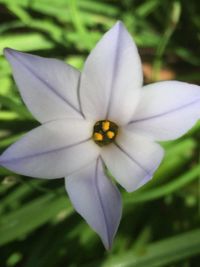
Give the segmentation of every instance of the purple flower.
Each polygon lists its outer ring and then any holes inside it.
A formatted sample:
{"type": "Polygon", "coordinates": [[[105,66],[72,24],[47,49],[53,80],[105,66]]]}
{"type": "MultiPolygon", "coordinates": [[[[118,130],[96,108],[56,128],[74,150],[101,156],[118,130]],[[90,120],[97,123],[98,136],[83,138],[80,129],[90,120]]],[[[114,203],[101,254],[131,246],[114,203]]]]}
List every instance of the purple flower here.
{"type": "Polygon", "coordinates": [[[200,87],[177,81],[168,81],[155,83],[142,87],[143,79],[141,62],[136,46],[131,37],[120,21],[114,27],[105,34],[86,60],[82,74],[77,70],[56,59],[49,59],[18,52],[11,49],[5,49],[5,54],[12,67],[15,80],[25,103],[31,112],[42,125],[30,132],[17,142],[8,148],[0,157],[0,165],[5,167],[17,173],[29,176],[49,179],[65,177],[66,189],[73,205],[77,211],[100,236],[104,245],[108,250],[111,246],[120,221],[122,208],[120,194],[116,186],[105,174],[106,166],[119,184],[129,192],[133,191],[149,181],[162,160],[164,153],[162,148],[156,141],[172,140],[179,137],[192,127],[200,116],[200,87]]]}

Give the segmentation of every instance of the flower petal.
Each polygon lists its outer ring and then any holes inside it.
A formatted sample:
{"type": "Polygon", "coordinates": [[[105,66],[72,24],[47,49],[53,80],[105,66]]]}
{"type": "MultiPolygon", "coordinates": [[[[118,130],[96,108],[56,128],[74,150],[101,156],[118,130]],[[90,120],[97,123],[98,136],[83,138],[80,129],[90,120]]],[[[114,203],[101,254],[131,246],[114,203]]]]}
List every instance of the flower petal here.
{"type": "Polygon", "coordinates": [[[136,46],[131,37],[121,22],[119,22],[104,35],[87,59],[81,76],[80,95],[81,103],[83,112],[87,118],[91,118],[95,120],[108,118],[119,124],[124,124],[130,119],[135,109],[139,99],[139,88],[141,88],[143,79],[140,58],[136,46]]]}
{"type": "Polygon", "coordinates": [[[129,129],[136,132],[144,134],[158,141],[162,141],[175,139],[181,136],[187,132],[196,122],[200,117],[200,87],[198,86],[182,82],[172,81],[167,81],[148,85],[143,88],[143,92],[141,100],[134,115],[134,116],[129,124],[129,129]]]}
{"type": "Polygon", "coordinates": [[[107,249],[111,248],[112,242],[120,222],[122,209],[121,198],[120,194],[116,186],[105,176],[101,160],[99,157],[96,161],[84,168],[68,177],[65,178],[66,185],[66,189],[73,204],[76,210],[99,235],[101,238],[104,245],[107,249]]]}
{"type": "Polygon", "coordinates": [[[20,140],[8,148],[0,157],[0,165],[1,165],[17,173],[29,176],[41,178],[59,178],[78,170],[92,161],[99,153],[99,148],[90,140],[92,127],[90,123],[83,120],[73,119],[75,120],[60,120],[47,123],[33,130],[27,134],[20,140]]]}
{"type": "Polygon", "coordinates": [[[102,149],[101,154],[104,161],[107,167],[111,173],[116,179],[126,190],[130,192],[135,190],[150,180],[153,174],[159,165],[164,155],[163,150],[159,145],[148,139],[139,135],[130,132],[122,128],[119,135],[117,138],[116,143],[102,149]]]}
{"type": "Polygon", "coordinates": [[[77,118],[81,117],[79,109],[77,94],[80,72],[59,60],[44,58],[20,52],[8,48],[4,50],[6,56],[12,67],[15,80],[19,88],[22,97],[25,103],[31,112],[39,122],[45,122],[56,119],[73,117],[77,118]]]}

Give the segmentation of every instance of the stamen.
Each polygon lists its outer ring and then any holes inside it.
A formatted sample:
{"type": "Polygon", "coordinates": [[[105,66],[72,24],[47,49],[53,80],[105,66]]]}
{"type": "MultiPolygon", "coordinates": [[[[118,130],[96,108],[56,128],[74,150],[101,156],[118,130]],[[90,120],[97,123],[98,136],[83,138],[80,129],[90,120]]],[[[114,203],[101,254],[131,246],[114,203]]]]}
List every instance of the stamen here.
{"type": "Polygon", "coordinates": [[[101,146],[105,146],[111,144],[115,139],[117,135],[118,131],[118,127],[115,123],[108,120],[100,120],[95,123],[93,130],[93,135],[92,137],[95,143],[101,147],[101,146]]]}
{"type": "Polygon", "coordinates": [[[102,141],[103,139],[103,135],[99,133],[94,133],[93,136],[94,140],[97,141],[102,141]]]}
{"type": "Polygon", "coordinates": [[[111,131],[108,131],[107,134],[108,138],[111,139],[115,136],[115,133],[111,131]]]}
{"type": "Polygon", "coordinates": [[[110,128],[110,122],[109,121],[106,121],[102,122],[102,130],[105,132],[109,130],[110,128]]]}

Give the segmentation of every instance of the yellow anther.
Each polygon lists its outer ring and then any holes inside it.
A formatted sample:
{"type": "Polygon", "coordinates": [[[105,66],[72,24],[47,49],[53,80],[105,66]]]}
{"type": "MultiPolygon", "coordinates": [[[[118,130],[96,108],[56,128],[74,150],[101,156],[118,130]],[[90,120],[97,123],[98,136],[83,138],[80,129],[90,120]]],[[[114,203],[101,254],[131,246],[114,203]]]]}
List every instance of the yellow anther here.
{"type": "Polygon", "coordinates": [[[102,130],[104,131],[108,131],[110,127],[110,122],[109,121],[106,121],[102,122],[102,130]]]}
{"type": "Polygon", "coordinates": [[[95,141],[102,141],[103,139],[103,135],[99,133],[97,133],[97,132],[93,134],[93,137],[95,141]]]}
{"type": "Polygon", "coordinates": [[[99,121],[98,121],[94,124],[92,138],[95,143],[99,146],[101,147],[109,145],[109,144],[113,143],[118,133],[118,124],[117,126],[114,122],[107,120],[101,120],[99,121]]]}
{"type": "Polygon", "coordinates": [[[106,133],[108,138],[111,139],[115,136],[115,133],[111,131],[109,131],[106,133]]]}

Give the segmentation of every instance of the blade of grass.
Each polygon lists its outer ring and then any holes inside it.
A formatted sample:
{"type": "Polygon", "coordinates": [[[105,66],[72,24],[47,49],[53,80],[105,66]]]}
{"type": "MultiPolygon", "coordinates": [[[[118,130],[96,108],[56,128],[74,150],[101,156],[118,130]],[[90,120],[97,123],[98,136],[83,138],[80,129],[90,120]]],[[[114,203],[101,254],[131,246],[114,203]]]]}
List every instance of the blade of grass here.
{"type": "Polygon", "coordinates": [[[66,195],[61,195],[49,194],[37,198],[37,199],[33,200],[29,203],[24,205],[15,211],[0,218],[0,245],[2,245],[17,239],[18,238],[22,237],[22,236],[31,232],[38,227],[51,220],[63,209],[67,209],[67,214],[70,215],[73,211],[72,207],[67,200],[66,195]]]}
{"type": "Polygon", "coordinates": [[[25,33],[27,34],[5,35],[0,37],[0,55],[4,54],[3,53],[3,49],[6,47],[10,47],[13,48],[17,50],[26,51],[38,50],[43,49],[49,49],[54,47],[54,45],[51,41],[46,39],[42,34],[36,33],[25,33]]]}
{"type": "Polygon", "coordinates": [[[118,256],[109,257],[101,266],[102,267],[153,267],[165,266],[176,262],[192,256],[198,254],[200,251],[200,229],[196,229],[189,232],[184,233],[158,242],[153,243],[149,246],[145,247],[136,253],[131,251],[122,255],[118,256]]]}
{"type": "Polygon", "coordinates": [[[193,169],[177,178],[173,181],[168,183],[167,184],[151,190],[149,190],[146,192],[137,192],[130,194],[126,195],[126,197],[123,202],[129,204],[142,202],[156,200],[154,199],[160,198],[169,194],[171,194],[190,183],[196,179],[198,179],[200,174],[200,166],[194,166],[193,169]]]}

